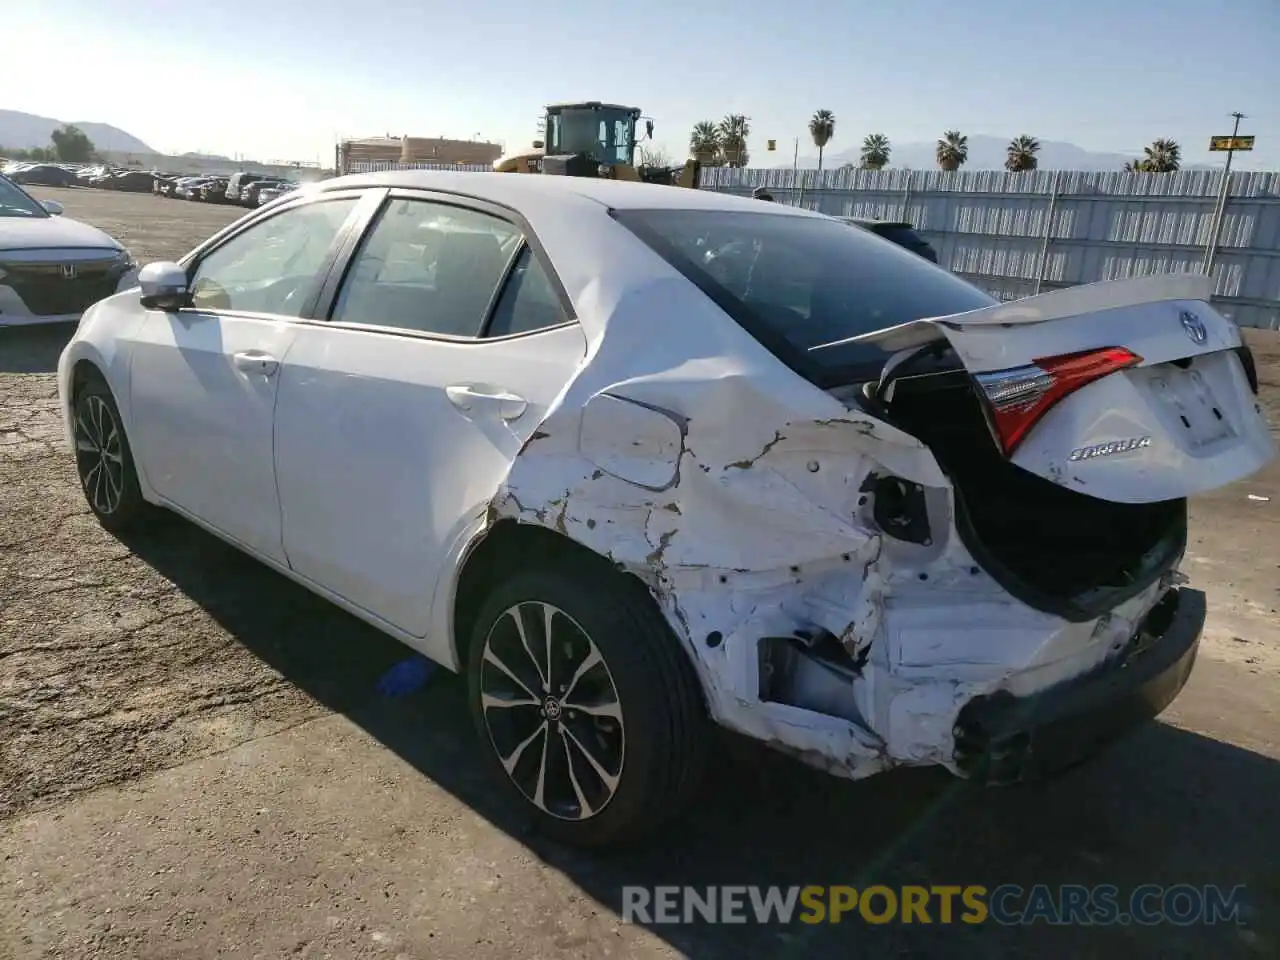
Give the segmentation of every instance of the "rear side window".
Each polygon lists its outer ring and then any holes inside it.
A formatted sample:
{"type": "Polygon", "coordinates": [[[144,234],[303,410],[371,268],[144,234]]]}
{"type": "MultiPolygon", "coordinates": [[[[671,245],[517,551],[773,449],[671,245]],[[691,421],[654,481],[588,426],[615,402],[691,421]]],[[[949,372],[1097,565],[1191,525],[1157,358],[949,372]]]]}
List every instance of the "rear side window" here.
{"type": "Polygon", "coordinates": [[[794,370],[823,385],[874,377],[886,356],[875,346],[853,346],[814,350],[820,346],[922,318],[952,314],[987,307],[996,302],[988,294],[908,250],[836,220],[774,213],[647,209],[615,211],[615,217],[700,288],[794,370]]]}
{"type": "Polygon", "coordinates": [[[498,301],[486,332],[487,337],[495,337],[531,332],[564,323],[568,319],[547,274],[528,246],[524,246],[498,301]]]}
{"type": "Polygon", "coordinates": [[[419,199],[393,199],[384,209],[350,265],[331,318],[336,321],[361,323],[450,336],[476,337],[506,269],[523,237],[519,229],[509,222],[475,210],[419,199]]]}

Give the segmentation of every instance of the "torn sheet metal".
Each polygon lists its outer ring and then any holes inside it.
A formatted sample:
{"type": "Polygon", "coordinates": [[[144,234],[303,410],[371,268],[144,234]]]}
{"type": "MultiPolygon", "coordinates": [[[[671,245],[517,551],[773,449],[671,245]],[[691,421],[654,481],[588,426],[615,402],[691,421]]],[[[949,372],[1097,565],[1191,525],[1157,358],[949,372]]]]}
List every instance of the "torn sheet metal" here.
{"type": "Polygon", "coordinates": [[[1024,668],[1035,667],[1020,682],[1034,687],[1088,668],[1157,599],[1154,590],[1131,601],[1123,616],[1102,625],[1072,625],[1017,602],[979,568],[956,534],[951,485],[928,448],[921,441],[802,381],[734,327],[703,297],[685,298],[692,286],[661,281],[644,288],[644,297],[611,299],[603,288],[584,291],[587,300],[619,317],[642,306],[653,338],[644,349],[605,337],[594,342],[582,368],[521,451],[490,505],[489,517],[544,525],[606,557],[647,584],[698,671],[713,720],[834,773],[859,778],[898,764],[953,764],[953,725],[961,707],[973,696],[995,690],[1024,668]],[[851,663],[849,702],[839,714],[761,699],[761,638],[831,636],[851,663]],[[874,494],[864,488],[872,475],[889,475],[919,486],[931,535],[916,544],[884,536],[874,518],[874,494]],[[681,316],[679,356],[663,357],[661,322],[681,316]]]}

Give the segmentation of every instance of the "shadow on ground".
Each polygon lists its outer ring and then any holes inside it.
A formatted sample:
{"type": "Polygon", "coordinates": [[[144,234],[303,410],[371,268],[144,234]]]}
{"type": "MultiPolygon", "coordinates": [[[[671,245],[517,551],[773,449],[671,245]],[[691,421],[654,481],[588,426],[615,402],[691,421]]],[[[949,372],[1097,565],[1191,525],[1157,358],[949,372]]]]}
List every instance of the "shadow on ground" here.
{"type": "Polygon", "coordinates": [[[76,329],[74,324],[61,323],[45,325],[0,329],[0,374],[52,373],[56,371],[59,355],[76,329]]]}
{"type": "MultiPolygon", "coordinates": [[[[676,925],[652,927],[672,947],[696,957],[876,955],[1078,956],[1125,951],[1138,956],[1277,956],[1276,919],[1280,909],[1280,822],[1272,806],[1280,791],[1280,763],[1164,724],[1154,724],[1093,763],[1049,787],[982,791],[938,772],[908,771],[853,784],[831,778],[728,734],[699,804],[686,823],[640,850],[603,856],[567,851],[531,835],[502,809],[478,760],[460,679],[442,673],[424,691],[402,700],[384,700],[374,693],[379,676],[405,655],[405,648],[197,529],[172,517],[129,545],[269,665],[323,704],[344,714],[422,773],[566,874],[607,909],[621,911],[622,885],[961,884],[1116,884],[1123,892],[1145,883],[1247,885],[1244,925],[1074,927],[937,924],[869,926],[856,918],[837,926],[676,925]]],[[[1228,685],[1220,699],[1230,703],[1228,667],[1204,660],[1193,683],[1228,685]]]]}

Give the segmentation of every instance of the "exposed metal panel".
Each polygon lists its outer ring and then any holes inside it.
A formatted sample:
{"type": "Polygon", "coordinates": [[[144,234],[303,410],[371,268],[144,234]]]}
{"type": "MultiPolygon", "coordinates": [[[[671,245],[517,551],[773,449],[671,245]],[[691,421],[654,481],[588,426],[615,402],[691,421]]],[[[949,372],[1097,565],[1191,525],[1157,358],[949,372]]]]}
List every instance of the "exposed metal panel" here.
{"type": "MultiPolygon", "coordinates": [[[[747,195],[758,185],[768,185],[776,200],[833,215],[910,220],[938,250],[940,262],[1002,298],[1020,297],[1041,289],[1161,272],[1200,272],[1212,236],[1215,205],[1223,182],[1219,171],[1187,171],[1156,175],[1115,172],[1048,171],[1014,174],[998,171],[812,170],[703,168],[703,188],[747,195]]],[[[1214,269],[1216,304],[1242,325],[1274,326],[1280,316],[1280,173],[1234,173],[1231,178],[1214,269]]]]}

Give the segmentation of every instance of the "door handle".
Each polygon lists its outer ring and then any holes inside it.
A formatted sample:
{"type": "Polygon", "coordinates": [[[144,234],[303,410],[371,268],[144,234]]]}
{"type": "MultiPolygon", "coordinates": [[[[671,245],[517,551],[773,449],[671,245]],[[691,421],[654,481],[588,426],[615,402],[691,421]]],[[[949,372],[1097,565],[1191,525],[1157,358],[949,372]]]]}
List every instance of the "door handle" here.
{"type": "Polygon", "coordinates": [[[254,373],[269,377],[275,373],[279,365],[279,360],[265,353],[258,351],[243,351],[233,354],[233,362],[238,369],[248,373],[254,373]]]}
{"type": "Polygon", "coordinates": [[[528,403],[526,399],[516,394],[505,391],[489,391],[463,384],[447,386],[445,392],[451,403],[460,410],[466,412],[473,410],[478,403],[489,404],[496,404],[501,418],[508,421],[518,419],[527,409],[528,403]]]}

